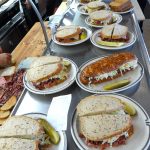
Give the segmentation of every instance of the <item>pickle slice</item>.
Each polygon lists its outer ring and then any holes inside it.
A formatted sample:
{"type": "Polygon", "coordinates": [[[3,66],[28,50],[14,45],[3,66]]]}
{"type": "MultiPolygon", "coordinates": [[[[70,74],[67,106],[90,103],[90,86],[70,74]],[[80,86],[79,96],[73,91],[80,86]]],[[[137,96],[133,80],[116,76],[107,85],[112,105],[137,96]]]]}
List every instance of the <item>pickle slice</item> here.
{"type": "Polygon", "coordinates": [[[82,32],[80,36],[81,41],[82,40],[86,38],[87,36],[88,35],[84,32],[82,32]]]}
{"type": "Polygon", "coordinates": [[[134,106],[126,102],[123,102],[124,106],[124,111],[129,114],[129,115],[134,116],[138,113],[137,112],[134,106]]]}
{"type": "Polygon", "coordinates": [[[119,47],[125,44],[123,43],[125,42],[115,42],[101,41],[101,40],[96,42],[99,44],[105,46],[115,47],[119,47]]]}
{"type": "Polygon", "coordinates": [[[103,87],[104,90],[111,90],[115,89],[120,88],[129,84],[131,82],[129,80],[125,79],[114,83],[112,83],[108,84],[103,87]]]}
{"type": "Polygon", "coordinates": [[[40,119],[42,118],[38,119],[39,122],[43,127],[46,133],[49,137],[51,142],[56,145],[57,144],[59,143],[60,139],[60,137],[57,131],[55,131],[55,129],[44,119],[40,119]]]}

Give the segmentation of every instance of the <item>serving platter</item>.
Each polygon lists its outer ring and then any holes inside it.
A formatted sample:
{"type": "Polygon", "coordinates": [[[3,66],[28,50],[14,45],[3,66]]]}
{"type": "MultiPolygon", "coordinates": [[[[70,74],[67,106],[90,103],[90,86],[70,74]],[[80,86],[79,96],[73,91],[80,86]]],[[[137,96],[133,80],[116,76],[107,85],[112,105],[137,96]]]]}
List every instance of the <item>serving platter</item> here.
{"type": "Polygon", "coordinates": [[[128,10],[120,12],[116,12],[110,9],[112,11],[115,13],[123,15],[124,14],[126,14],[132,12],[134,9],[134,7],[133,7],[128,10]]]}
{"type": "Polygon", "coordinates": [[[107,56],[100,56],[102,57],[94,58],[86,62],[82,65],[80,67],[76,75],[76,81],[80,88],[82,88],[82,89],[91,93],[102,94],[118,92],[122,92],[126,90],[131,90],[129,89],[137,85],[141,80],[144,74],[144,69],[141,63],[139,62],[138,61],[138,66],[133,70],[127,73],[122,76],[117,78],[110,81],[108,81],[98,84],[92,84],[84,85],[80,80],[80,76],[83,69],[87,66],[107,56]],[[119,81],[123,81],[121,80],[128,80],[131,82],[127,85],[116,89],[110,90],[106,90],[102,89],[105,88],[103,87],[109,84],[113,84],[119,81]]]}
{"type": "Polygon", "coordinates": [[[65,58],[62,59],[65,61],[67,61],[71,63],[71,68],[70,73],[68,79],[61,83],[57,85],[47,89],[41,90],[36,89],[31,82],[30,83],[27,79],[26,73],[24,76],[23,80],[25,88],[31,92],[37,94],[45,95],[46,94],[53,94],[61,91],[67,88],[73,84],[75,80],[76,72],[78,71],[78,67],[77,66],[72,60],[65,58]]]}
{"type": "Polygon", "coordinates": [[[134,33],[128,31],[129,39],[129,41],[125,42],[124,43],[122,46],[114,46],[116,47],[112,46],[106,46],[98,44],[97,40],[98,41],[102,41],[100,37],[99,36],[100,31],[101,33],[101,29],[96,31],[93,33],[93,34],[90,39],[93,45],[94,45],[99,48],[101,48],[107,50],[111,50],[109,51],[115,50],[115,51],[127,48],[134,44],[136,40],[136,37],[134,33]]]}
{"type": "MultiPolygon", "coordinates": [[[[58,131],[58,132],[60,136],[60,141],[58,145],[53,145],[49,148],[45,150],[67,150],[67,140],[66,133],[63,131],[58,131]]],[[[46,115],[41,113],[27,113],[29,114],[24,114],[24,115],[32,118],[35,119],[41,118],[46,120],[46,115]]]]}
{"type": "MultiPolygon", "coordinates": [[[[132,150],[130,149],[139,150],[147,150],[150,144],[150,136],[149,138],[150,130],[150,124],[148,123],[149,117],[147,113],[141,105],[134,100],[130,98],[123,95],[117,94],[104,94],[107,96],[115,97],[121,99],[121,101],[126,102],[133,106],[136,110],[137,111],[137,115],[132,117],[132,121],[134,129],[134,132],[132,136],[128,139],[127,140],[125,145],[123,145],[113,148],[106,148],[109,150],[132,150]]],[[[72,117],[71,124],[71,132],[73,139],[80,150],[99,150],[99,148],[94,148],[87,146],[87,145],[84,140],[85,139],[80,138],[79,134],[79,125],[76,109],[75,110],[72,117]]]]}
{"type": "Polygon", "coordinates": [[[80,28],[85,30],[87,35],[87,37],[85,39],[73,42],[67,43],[63,43],[56,40],[56,38],[55,33],[52,37],[52,39],[56,44],[64,46],[71,46],[80,44],[88,40],[88,38],[89,40],[92,34],[92,31],[89,29],[85,27],[80,27],[80,28]]]}
{"type": "MultiPolygon", "coordinates": [[[[88,16],[87,18],[86,16],[85,22],[86,24],[92,27],[99,28],[101,28],[105,26],[106,25],[95,25],[90,23],[90,16],[88,16]]],[[[119,14],[113,13],[113,16],[115,20],[118,20],[114,23],[120,23],[122,20],[122,16],[119,14]]]]}

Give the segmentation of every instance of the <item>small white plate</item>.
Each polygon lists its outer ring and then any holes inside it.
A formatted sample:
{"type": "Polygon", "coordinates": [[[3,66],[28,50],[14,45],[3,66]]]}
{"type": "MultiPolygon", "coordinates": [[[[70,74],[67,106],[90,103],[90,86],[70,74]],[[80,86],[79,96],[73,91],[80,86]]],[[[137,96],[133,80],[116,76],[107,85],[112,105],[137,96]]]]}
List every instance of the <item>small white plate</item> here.
{"type": "MultiPolygon", "coordinates": [[[[112,96],[121,99],[121,100],[130,104],[134,106],[137,111],[137,116],[134,116],[132,119],[134,130],[134,132],[132,136],[128,139],[127,140],[125,145],[121,145],[117,147],[107,148],[109,150],[147,150],[150,144],[150,135],[149,137],[150,131],[150,127],[149,123],[146,122],[149,121],[149,117],[148,115],[142,106],[132,99],[123,95],[117,94],[107,94],[107,96],[112,96]]],[[[80,150],[99,150],[99,148],[96,148],[88,147],[85,143],[83,139],[79,137],[79,123],[77,118],[76,109],[75,111],[72,118],[71,125],[71,133],[74,140],[76,144],[80,150]]]]}
{"type": "Polygon", "coordinates": [[[92,33],[92,31],[91,30],[84,27],[80,27],[81,29],[85,29],[87,33],[87,37],[85,39],[73,42],[68,43],[64,43],[57,41],[55,35],[52,36],[52,39],[56,44],[64,46],[71,46],[80,44],[86,41],[91,37],[92,33]]]}
{"type": "MultiPolygon", "coordinates": [[[[61,131],[58,132],[60,136],[60,141],[58,145],[53,145],[49,148],[45,150],[67,150],[67,140],[65,132],[61,131]]],[[[46,119],[46,115],[41,113],[30,113],[26,114],[23,115],[30,117],[34,119],[43,118],[41,119],[46,119]]]]}
{"type": "Polygon", "coordinates": [[[95,58],[90,60],[86,62],[82,65],[80,67],[77,73],[76,77],[76,81],[79,86],[84,90],[89,92],[91,93],[102,94],[106,93],[105,94],[124,91],[129,89],[133,87],[138,84],[141,80],[144,74],[144,69],[141,63],[138,62],[138,67],[135,69],[127,73],[122,76],[117,78],[110,81],[105,82],[98,84],[85,85],[82,83],[81,83],[80,79],[80,75],[83,69],[87,66],[107,56],[103,56],[101,57],[95,58]],[[122,80],[124,80],[127,79],[131,81],[129,84],[120,88],[115,89],[111,90],[104,90],[103,87],[108,84],[114,83],[122,80]]]}
{"type": "Polygon", "coordinates": [[[28,82],[26,75],[25,73],[23,80],[25,88],[31,92],[37,94],[45,95],[46,94],[53,94],[61,91],[67,88],[73,84],[75,80],[76,72],[78,71],[78,67],[77,66],[72,60],[65,58],[62,59],[65,61],[69,61],[71,64],[71,68],[69,78],[63,82],[57,85],[47,89],[41,90],[36,89],[31,82],[28,82]]]}
{"type": "MultiPolygon", "coordinates": [[[[93,27],[97,28],[101,28],[105,26],[106,25],[100,26],[102,25],[95,25],[90,23],[90,16],[89,16],[85,19],[85,23],[90,26],[93,27]]],[[[122,20],[122,16],[118,14],[113,13],[113,17],[117,20],[115,23],[120,23],[122,20]]]]}
{"type": "Polygon", "coordinates": [[[115,12],[116,11],[110,10],[112,11],[115,13],[120,14],[124,14],[132,12],[134,9],[134,7],[130,8],[129,10],[121,12],[115,12]]]}
{"type": "MultiPolygon", "coordinates": [[[[89,15],[89,13],[85,11],[85,8],[87,6],[82,4],[82,6],[80,3],[77,7],[77,9],[79,13],[85,15],[89,15]]],[[[105,4],[105,10],[107,10],[109,8],[107,4],[105,4]]]]}
{"type": "Polygon", "coordinates": [[[101,48],[107,50],[117,50],[124,49],[134,44],[136,40],[136,36],[132,33],[128,31],[129,39],[129,41],[124,43],[124,45],[115,47],[101,45],[96,42],[97,41],[102,39],[97,35],[100,33],[101,29],[99,30],[98,30],[95,32],[93,34],[90,39],[93,45],[94,45],[99,48],[101,48]]]}

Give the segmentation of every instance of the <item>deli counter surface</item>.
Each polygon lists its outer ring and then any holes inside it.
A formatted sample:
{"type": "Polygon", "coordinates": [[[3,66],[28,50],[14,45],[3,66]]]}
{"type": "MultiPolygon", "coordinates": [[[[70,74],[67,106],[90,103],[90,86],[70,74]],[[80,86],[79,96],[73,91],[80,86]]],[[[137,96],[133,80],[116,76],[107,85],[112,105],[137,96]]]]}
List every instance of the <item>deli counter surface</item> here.
{"type": "MultiPolygon", "coordinates": [[[[71,46],[63,46],[55,44],[52,40],[50,47],[52,54],[58,56],[62,57],[67,58],[75,62],[78,67],[79,67],[84,63],[91,59],[101,56],[115,53],[119,52],[128,51],[134,53],[144,68],[144,75],[142,79],[139,83],[132,87],[122,92],[119,92],[119,94],[122,94],[131,98],[140,104],[146,111],[150,116],[150,98],[149,100],[150,95],[149,91],[150,91],[149,83],[150,75],[150,60],[145,45],[142,34],[139,27],[137,19],[133,10],[130,12],[122,15],[122,19],[121,24],[127,26],[131,32],[136,35],[136,42],[131,46],[125,49],[116,51],[106,50],[97,47],[92,44],[90,40],[80,44],[71,46]]],[[[25,90],[20,100],[14,110],[12,115],[18,115],[30,113],[42,113],[47,114],[50,105],[53,98],[59,96],[64,95],[71,94],[72,97],[68,115],[68,124],[66,132],[67,140],[67,150],[74,150],[79,149],[75,143],[71,134],[72,118],[77,105],[81,99],[88,96],[93,94],[88,92],[87,92],[79,87],[75,81],[71,86],[64,90],[60,92],[54,94],[44,95],[33,94],[27,90],[25,90]]],[[[88,17],[81,14],[77,11],[77,3],[73,2],[63,18],[60,25],[69,25],[73,24],[88,28],[93,32],[98,29],[88,26],[85,22],[85,18],[88,17]]],[[[143,149],[148,149],[148,145],[143,149]]],[[[46,55],[50,54],[47,50],[46,55]]],[[[138,150],[138,145],[137,148],[138,150]]]]}

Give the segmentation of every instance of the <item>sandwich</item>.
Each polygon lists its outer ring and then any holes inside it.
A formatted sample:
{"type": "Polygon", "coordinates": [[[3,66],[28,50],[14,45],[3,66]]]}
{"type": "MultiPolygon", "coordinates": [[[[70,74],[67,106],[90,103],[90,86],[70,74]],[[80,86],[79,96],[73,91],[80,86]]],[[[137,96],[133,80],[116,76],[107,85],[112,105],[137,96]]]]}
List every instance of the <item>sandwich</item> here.
{"type": "Polygon", "coordinates": [[[110,46],[120,46],[125,45],[123,44],[129,41],[129,38],[128,27],[118,24],[111,24],[113,25],[108,25],[104,27],[103,27],[98,36],[100,38],[97,38],[97,43],[101,45],[110,46]]]}
{"type": "Polygon", "coordinates": [[[79,26],[72,25],[70,26],[63,26],[57,29],[57,31],[55,35],[56,40],[62,43],[66,43],[75,42],[81,40],[85,38],[86,38],[86,34],[87,34],[85,29],[81,29],[79,26]],[[84,38],[83,37],[84,35],[84,38]]]}
{"type": "Polygon", "coordinates": [[[131,1],[129,0],[115,0],[113,1],[109,4],[109,5],[111,9],[112,10],[116,12],[121,12],[126,11],[133,7],[131,1]]]}
{"type": "Polygon", "coordinates": [[[87,13],[91,13],[95,11],[106,9],[106,4],[104,2],[98,1],[92,1],[94,2],[90,2],[86,5],[85,10],[87,13]]]}
{"type": "Polygon", "coordinates": [[[116,22],[115,18],[113,17],[113,13],[111,11],[105,10],[99,10],[101,11],[97,11],[90,13],[89,18],[90,16],[89,21],[90,23],[94,25],[101,26],[112,24],[116,22]]]}
{"type": "Polygon", "coordinates": [[[64,61],[63,58],[61,58],[54,56],[45,56],[43,57],[39,57],[39,59],[35,60],[28,70],[27,71],[27,80],[32,83],[34,87],[40,90],[47,89],[45,88],[50,88],[59,84],[63,82],[68,79],[69,75],[70,75],[70,71],[71,65],[68,61],[64,61]]]}
{"type": "Polygon", "coordinates": [[[3,150],[40,150],[39,147],[39,141],[35,140],[24,139],[12,138],[0,138],[0,149],[3,150]]]}
{"type": "Polygon", "coordinates": [[[108,147],[118,146],[126,143],[126,141],[133,133],[133,127],[132,123],[131,116],[125,112],[126,108],[126,104],[120,99],[116,97],[109,95],[93,95],[85,98],[81,100],[79,104],[77,106],[77,115],[79,123],[79,126],[78,131],[79,135],[85,142],[89,147],[100,148],[100,150],[103,150],[108,147]]]}
{"type": "Polygon", "coordinates": [[[107,56],[100,59],[95,62],[90,64],[87,66],[81,71],[80,78],[81,83],[85,85],[96,84],[112,80],[124,75],[125,74],[135,69],[138,65],[138,60],[136,56],[132,53],[128,52],[121,52],[123,53],[118,53],[107,56]]]}
{"type": "Polygon", "coordinates": [[[114,113],[114,112],[116,113],[122,111],[124,107],[123,103],[120,100],[120,99],[110,96],[100,95],[91,95],[93,96],[89,96],[81,100],[79,104],[77,106],[77,114],[79,117],[84,116],[88,116],[100,114],[107,113],[114,113]]]}
{"type": "MultiPolygon", "coordinates": [[[[59,134],[55,131],[53,127],[52,128],[46,120],[45,119],[43,124],[43,119],[37,118],[37,120],[34,119],[26,116],[12,116],[14,117],[9,117],[2,125],[0,128],[0,143],[3,142],[7,142],[11,140],[16,143],[20,141],[20,147],[23,146],[23,147],[27,145],[25,144],[29,144],[32,148],[31,150],[40,150],[40,149],[45,147],[49,147],[53,144],[58,144],[60,139],[59,134]]],[[[19,147],[15,146],[14,146],[15,150],[19,147]]],[[[10,146],[12,146],[11,144],[10,146]]]]}
{"type": "Polygon", "coordinates": [[[99,114],[101,115],[88,116],[84,116],[79,118],[79,127],[80,137],[84,138],[87,145],[91,147],[100,148],[100,150],[104,150],[105,148],[110,147],[117,146],[125,144],[127,139],[133,134],[133,127],[130,116],[126,114],[122,115],[122,114],[113,115],[109,114],[99,114]]]}

